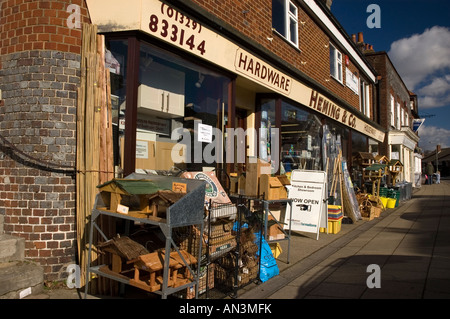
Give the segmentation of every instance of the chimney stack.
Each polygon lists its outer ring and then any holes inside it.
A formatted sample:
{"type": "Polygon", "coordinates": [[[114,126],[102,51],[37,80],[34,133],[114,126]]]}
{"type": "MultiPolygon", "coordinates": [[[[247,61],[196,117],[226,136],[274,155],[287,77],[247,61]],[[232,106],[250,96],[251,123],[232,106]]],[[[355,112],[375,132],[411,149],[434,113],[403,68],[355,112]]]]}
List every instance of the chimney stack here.
{"type": "Polygon", "coordinates": [[[364,42],[363,37],[363,32],[358,32],[358,41],[359,43],[363,43],[364,42]]]}

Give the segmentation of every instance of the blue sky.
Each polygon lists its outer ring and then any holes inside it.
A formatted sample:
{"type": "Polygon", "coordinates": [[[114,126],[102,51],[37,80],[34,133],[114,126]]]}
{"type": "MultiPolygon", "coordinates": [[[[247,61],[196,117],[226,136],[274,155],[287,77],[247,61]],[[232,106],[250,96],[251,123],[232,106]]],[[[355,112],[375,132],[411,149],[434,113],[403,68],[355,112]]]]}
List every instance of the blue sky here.
{"type": "Polygon", "coordinates": [[[373,45],[375,51],[386,51],[408,88],[419,96],[419,115],[428,115],[419,132],[420,139],[419,146],[425,150],[435,149],[437,143],[444,147],[450,147],[450,0],[334,0],[331,7],[331,11],[349,35],[363,32],[365,42],[373,45]],[[366,21],[373,12],[367,8],[370,4],[377,4],[380,9],[380,28],[370,28],[366,21]]]}

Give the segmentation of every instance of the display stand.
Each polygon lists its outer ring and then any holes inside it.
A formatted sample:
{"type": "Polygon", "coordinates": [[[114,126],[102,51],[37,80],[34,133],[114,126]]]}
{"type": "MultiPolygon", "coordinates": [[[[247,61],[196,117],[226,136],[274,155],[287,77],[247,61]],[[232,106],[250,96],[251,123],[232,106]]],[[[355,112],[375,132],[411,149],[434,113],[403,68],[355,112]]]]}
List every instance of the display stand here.
{"type": "MultiPolygon", "coordinates": [[[[198,280],[201,268],[197,266],[197,272],[194,271],[192,266],[185,258],[175,243],[172,237],[172,232],[174,228],[186,226],[200,226],[200,234],[203,234],[204,228],[204,220],[205,182],[168,176],[161,176],[141,174],[131,174],[126,179],[151,180],[162,189],[172,189],[174,183],[186,184],[187,194],[166,209],[166,218],[140,218],[107,210],[102,208],[104,204],[100,194],[96,195],[95,205],[92,211],[89,235],[89,246],[88,261],[86,275],[85,298],[87,297],[90,274],[96,274],[126,284],[132,284],[129,277],[108,270],[107,265],[91,266],[92,242],[95,228],[104,240],[110,240],[105,235],[97,224],[96,220],[101,215],[105,215],[130,221],[158,226],[165,237],[165,252],[170,252],[173,250],[177,253],[175,258],[182,262],[191,274],[192,281],[186,284],[175,287],[169,287],[169,265],[171,258],[164,258],[163,271],[163,279],[161,289],[153,292],[161,295],[162,299],[166,299],[168,295],[195,285],[196,289],[195,296],[198,297],[198,280]]],[[[202,242],[200,239],[197,259],[198,263],[201,261],[202,242]]]]}

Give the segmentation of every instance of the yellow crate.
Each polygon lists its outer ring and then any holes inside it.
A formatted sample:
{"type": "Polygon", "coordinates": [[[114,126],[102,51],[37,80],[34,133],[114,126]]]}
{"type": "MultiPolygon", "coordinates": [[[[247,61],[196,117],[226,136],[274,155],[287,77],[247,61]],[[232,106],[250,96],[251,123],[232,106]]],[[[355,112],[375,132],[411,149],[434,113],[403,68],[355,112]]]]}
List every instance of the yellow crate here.
{"type": "MultiPolygon", "coordinates": [[[[340,232],[341,231],[342,219],[338,219],[340,220],[328,220],[328,233],[332,234],[336,234],[340,232]]],[[[325,228],[320,228],[320,232],[327,232],[327,229],[325,228]]]]}

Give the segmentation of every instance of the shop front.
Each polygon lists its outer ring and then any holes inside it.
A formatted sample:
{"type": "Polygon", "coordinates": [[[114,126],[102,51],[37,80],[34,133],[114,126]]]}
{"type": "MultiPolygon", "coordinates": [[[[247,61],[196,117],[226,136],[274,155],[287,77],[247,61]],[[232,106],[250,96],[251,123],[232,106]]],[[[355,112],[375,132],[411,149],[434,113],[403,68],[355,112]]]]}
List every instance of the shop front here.
{"type": "MultiPolygon", "coordinates": [[[[328,177],[329,185],[345,187],[353,192],[350,177],[360,178],[361,172],[352,162],[358,153],[376,149],[379,143],[384,141],[384,133],[365,115],[319,85],[308,82],[271,56],[266,56],[249,44],[240,42],[172,6],[160,1],[129,0],[126,4],[127,10],[120,11],[123,2],[113,1],[86,0],[92,22],[105,37],[106,67],[110,70],[113,131],[113,153],[116,178],[127,179],[152,175],[171,175],[162,178],[180,178],[175,184],[183,184],[183,179],[212,170],[205,192],[219,194],[228,201],[217,203],[209,195],[201,196],[201,206],[205,205],[205,231],[202,235],[203,227],[189,227],[183,238],[176,238],[180,230],[167,224],[163,235],[169,238],[164,247],[167,252],[174,245],[179,251],[187,251],[199,260],[203,260],[201,245],[197,251],[189,251],[206,236],[206,279],[210,270],[214,274],[214,285],[237,287],[236,280],[246,275],[261,276],[262,260],[255,262],[255,238],[290,240],[290,234],[281,225],[274,234],[266,228],[270,214],[277,223],[286,219],[287,203],[292,203],[285,188],[293,171],[304,170],[333,172],[328,177]],[[226,254],[233,249],[241,253],[239,239],[245,237],[251,245],[253,253],[246,259],[246,266],[227,272],[233,264],[237,268],[236,254],[226,254]],[[270,199],[280,200],[274,208],[270,199]],[[353,176],[344,175],[341,171],[350,172],[353,176]]],[[[156,206],[163,202],[170,208],[177,205],[158,193],[157,198],[138,212],[139,216],[160,211],[156,206]]],[[[140,286],[150,290],[162,288],[163,297],[171,283],[168,279],[160,288],[140,286]]],[[[130,282],[142,285],[139,270],[130,282]]],[[[342,218],[342,211],[339,207],[336,212],[339,223],[342,218]]],[[[182,214],[185,219],[191,212],[183,207],[182,214]]],[[[314,199],[306,207],[311,207],[322,201],[314,199]]],[[[147,269],[136,262],[135,269],[147,269]]],[[[198,267],[194,280],[201,278],[198,267]]],[[[175,288],[180,291],[188,286],[184,284],[175,288]]],[[[96,210],[115,210],[98,206],[96,210]]],[[[172,182],[172,193],[186,188],[175,189],[172,182]]],[[[152,224],[154,215],[145,220],[152,224]]],[[[319,191],[319,196],[329,196],[319,191]]],[[[143,206],[139,198],[139,210],[143,206]]],[[[321,221],[327,225],[326,217],[321,221]]]]}
{"type": "Polygon", "coordinates": [[[114,6],[106,6],[100,1],[87,1],[92,21],[106,37],[107,65],[111,72],[111,90],[113,105],[114,135],[114,156],[117,176],[125,176],[136,171],[181,169],[186,170],[201,170],[205,167],[221,168],[228,172],[239,171],[249,157],[257,157],[272,162],[272,173],[281,173],[296,169],[322,170],[325,166],[322,156],[323,124],[327,125],[332,133],[342,139],[342,156],[348,159],[350,168],[352,155],[360,151],[369,151],[369,141],[381,142],[384,138],[384,133],[372,125],[356,110],[335,98],[331,99],[287,73],[268,63],[262,58],[163,2],[134,0],[127,7],[134,8],[126,14],[104,14],[114,6]],[[232,144],[227,138],[240,135],[226,129],[242,128],[246,138],[234,140],[232,144]],[[111,15],[115,17],[114,24],[110,19],[111,15]],[[247,157],[242,160],[242,151],[247,157]]]}

